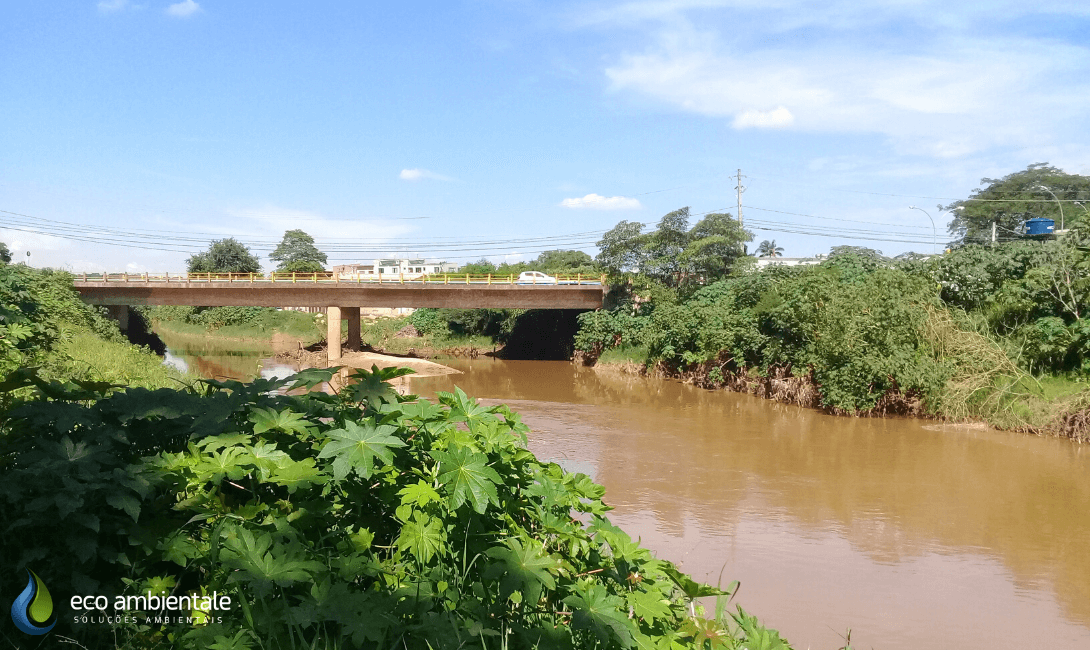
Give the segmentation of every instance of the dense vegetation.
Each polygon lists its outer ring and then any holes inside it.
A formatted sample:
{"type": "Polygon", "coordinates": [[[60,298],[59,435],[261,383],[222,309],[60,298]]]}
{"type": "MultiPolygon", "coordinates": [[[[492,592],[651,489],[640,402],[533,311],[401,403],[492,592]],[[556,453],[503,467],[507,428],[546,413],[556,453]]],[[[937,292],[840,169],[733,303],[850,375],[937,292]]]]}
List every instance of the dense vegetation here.
{"type": "Polygon", "coordinates": [[[122,381],[135,385],[154,386],[177,385],[181,375],[162,365],[157,358],[125,340],[114,321],[108,319],[103,309],[82,302],[72,287],[72,275],[62,272],[32,269],[24,265],[0,265],[0,377],[22,367],[39,367],[41,376],[53,380],[101,381],[105,380],[122,381]]]}
{"type": "Polygon", "coordinates": [[[820,265],[751,270],[742,266],[709,285],[658,282],[638,274],[617,277],[616,308],[583,314],[575,345],[586,360],[594,360],[610,349],[631,349],[646,365],[711,386],[729,386],[847,413],[874,411],[986,417],[999,424],[1035,428],[1044,414],[1031,412],[1034,395],[1045,401],[1047,392],[1029,374],[1067,377],[1066,393],[1075,393],[1090,376],[1090,327],[1085,319],[1090,290],[1090,223],[1077,220],[1063,239],[1042,241],[1022,240],[986,247],[969,244],[937,258],[892,260],[867,249],[839,247],[820,265]]]}
{"type": "MultiPolygon", "coordinates": [[[[185,389],[118,389],[107,384],[52,384],[20,368],[0,388],[35,393],[9,406],[0,417],[0,530],[0,565],[34,570],[52,591],[58,618],[53,634],[89,647],[290,648],[741,648],[774,650],[788,646],[739,608],[728,614],[724,606],[737,585],[722,590],[697,584],[666,561],[657,559],[608,521],[601,485],[538,460],[524,448],[527,427],[506,406],[484,408],[460,391],[440,395],[438,404],[396,393],[387,381],[409,370],[358,371],[347,386],[332,394],[308,390],[334,381],[337,369],[307,371],[288,379],[250,383],[203,381],[185,389]],[[230,597],[228,607],[208,613],[188,602],[162,611],[133,599],[116,609],[117,597],[151,595],[230,597]],[[707,595],[720,598],[714,615],[708,618],[694,600],[707,595]],[[101,604],[71,609],[73,596],[103,596],[101,604]]],[[[26,583],[0,576],[0,590],[10,594],[26,583]]]]}

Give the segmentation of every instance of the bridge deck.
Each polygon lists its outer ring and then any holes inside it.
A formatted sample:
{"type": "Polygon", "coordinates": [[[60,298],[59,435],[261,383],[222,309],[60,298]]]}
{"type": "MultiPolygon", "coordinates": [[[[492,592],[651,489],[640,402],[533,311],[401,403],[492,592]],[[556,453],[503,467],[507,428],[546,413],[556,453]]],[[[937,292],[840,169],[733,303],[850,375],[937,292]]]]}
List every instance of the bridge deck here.
{"type": "Polygon", "coordinates": [[[584,278],[580,276],[562,276],[549,284],[521,283],[513,276],[433,275],[407,279],[401,276],[338,276],[330,274],[228,274],[84,274],[75,278],[75,288],[87,303],[102,305],[191,305],[195,306],[346,307],[403,307],[593,309],[601,307],[605,288],[603,278],[584,278]]]}

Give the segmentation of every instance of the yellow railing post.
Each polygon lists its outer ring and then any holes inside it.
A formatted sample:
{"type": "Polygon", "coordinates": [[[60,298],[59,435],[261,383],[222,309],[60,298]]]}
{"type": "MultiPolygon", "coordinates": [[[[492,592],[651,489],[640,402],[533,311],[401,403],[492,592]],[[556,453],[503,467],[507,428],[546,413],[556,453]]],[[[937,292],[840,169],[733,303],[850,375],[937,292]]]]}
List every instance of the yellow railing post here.
{"type": "Polygon", "coordinates": [[[401,284],[404,284],[404,272],[399,272],[399,280],[401,284]]]}
{"type": "Polygon", "coordinates": [[[493,275],[489,274],[487,276],[487,284],[490,285],[492,284],[492,276],[493,275]]]}
{"type": "Polygon", "coordinates": [[[577,284],[581,284],[581,273],[579,274],[577,274],[577,284]]]}
{"type": "Polygon", "coordinates": [[[295,283],[296,281],[296,272],[292,272],[292,282],[295,283]]]}
{"type": "Polygon", "coordinates": [[[470,275],[468,272],[466,275],[466,284],[469,285],[470,283],[470,275]]]}

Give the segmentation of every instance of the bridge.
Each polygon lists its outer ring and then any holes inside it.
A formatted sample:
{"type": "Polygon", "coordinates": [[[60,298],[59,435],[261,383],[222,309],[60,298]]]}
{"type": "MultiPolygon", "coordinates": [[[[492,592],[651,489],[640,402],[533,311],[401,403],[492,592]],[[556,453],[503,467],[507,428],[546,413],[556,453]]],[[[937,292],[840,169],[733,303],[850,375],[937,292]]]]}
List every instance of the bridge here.
{"type": "Polygon", "coordinates": [[[333,362],[341,357],[340,331],[342,318],[348,322],[348,349],[359,350],[361,341],[360,307],[508,308],[531,309],[596,309],[601,307],[606,287],[604,277],[560,276],[545,283],[520,283],[514,275],[435,274],[407,278],[403,275],[340,275],[328,273],[286,273],[258,274],[240,273],[142,274],[113,273],[76,275],[74,286],[86,303],[107,307],[123,328],[127,328],[128,307],[150,305],[306,307],[325,307],[327,314],[328,359],[333,362]]]}

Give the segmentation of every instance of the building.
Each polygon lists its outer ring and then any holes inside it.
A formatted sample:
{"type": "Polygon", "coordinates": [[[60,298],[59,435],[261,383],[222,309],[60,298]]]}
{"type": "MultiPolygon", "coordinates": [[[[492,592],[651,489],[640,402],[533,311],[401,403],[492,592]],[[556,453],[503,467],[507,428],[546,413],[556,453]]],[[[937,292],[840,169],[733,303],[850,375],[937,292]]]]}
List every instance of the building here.
{"type": "Polygon", "coordinates": [[[826,257],[822,255],[809,258],[764,257],[757,258],[756,263],[758,269],[776,265],[781,266],[786,266],[809,265],[820,264],[826,257]]]}
{"type": "Polygon", "coordinates": [[[330,270],[342,279],[351,279],[382,276],[392,278],[414,279],[425,275],[434,274],[453,273],[458,269],[455,263],[431,261],[422,259],[389,259],[375,259],[372,264],[358,263],[333,266],[330,270]]]}

